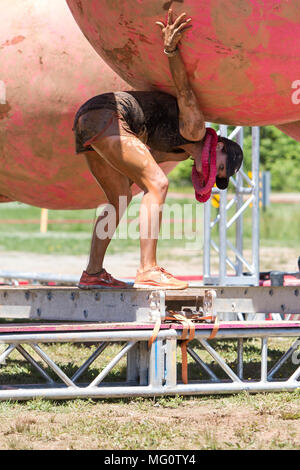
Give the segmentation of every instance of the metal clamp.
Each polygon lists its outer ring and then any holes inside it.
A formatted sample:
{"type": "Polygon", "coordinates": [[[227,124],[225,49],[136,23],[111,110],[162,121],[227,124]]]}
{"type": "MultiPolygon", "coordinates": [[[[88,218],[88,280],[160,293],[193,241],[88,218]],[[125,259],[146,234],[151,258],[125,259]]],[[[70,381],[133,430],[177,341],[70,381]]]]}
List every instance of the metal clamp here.
{"type": "Polygon", "coordinates": [[[164,320],[166,316],[165,301],[165,292],[161,290],[155,290],[157,291],[152,291],[149,295],[150,305],[149,320],[155,322],[159,319],[164,320]]]}

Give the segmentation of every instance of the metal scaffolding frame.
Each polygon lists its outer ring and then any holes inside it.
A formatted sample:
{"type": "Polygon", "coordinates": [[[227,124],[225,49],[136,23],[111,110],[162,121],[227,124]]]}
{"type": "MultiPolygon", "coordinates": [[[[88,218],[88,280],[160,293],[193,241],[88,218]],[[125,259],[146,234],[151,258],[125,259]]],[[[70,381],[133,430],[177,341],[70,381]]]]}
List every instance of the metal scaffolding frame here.
{"type": "Polygon", "coordinates": [[[26,399],[40,397],[59,399],[82,397],[154,396],[159,395],[221,393],[291,390],[299,388],[300,368],[299,364],[300,322],[292,320],[291,315],[300,313],[299,288],[294,286],[248,287],[235,286],[208,288],[191,288],[181,291],[167,291],[135,289],[109,289],[85,291],[72,287],[37,287],[28,288],[8,286],[0,288],[0,318],[18,318],[18,323],[6,322],[0,325],[0,366],[5,367],[7,361],[15,359],[16,352],[30,365],[31,371],[24,384],[17,371],[15,375],[0,374],[0,399],[26,399]],[[199,378],[183,383],[177,375],[177,346],[187,339],[184,324],[164,321],[174,311],[183,313],[187,319],[196,317],[194,323],[196,347],[194,342],[189,344],[187,352],[199,369],[199,378]],[[96,349],[89,354],[76,369],[62,366],[54,360],[45,345],[50,343],[57,344],[65,343],[96,344],[96,349]],[[244,377],[243,371],[246,361],[243,352],[245,338],[261,338],[261,358],[256,363],[255,378],[250,381],[244,377]],[[284,354],[268,369],[268,338],[293,338],[292,344],[287,344],[284,354]],[[212,320],[229,311],[260,315],[260,321],[233,321],[216,323],[212,320]],[[217,347],[218,342],[234,338],[236,346],[236,358],[235,365],[223,358],[217,347]],[[108,382],[110,373],[123,358],[126,358],[126,378],[117,382],[108,382]],[[114,348],[108,363],[104,366],[97,366],[96,362],[100,355],[114,343],[114,348]],[[279,310],[286,319],[279,321],[265,321],[265,315],[279,310]],[[288,362],[289,366],[288,378],[278,378],[277,373],[288,362]],[[149,349],[148,342],[153,334],[158,321],[161,328],[149,349]],[[89,383],[82,383],[84,372],[89,379],[89,383]],[[88,369],[93,363],[93,374],[89,376],[88,369]],[[219,373],[214,366],[218,364],[219,373]]]}
{"type": "Polygon", "coordinates": [[[233,393],[244,391],[253,392],[293,390],[299,388],[300,367],[298,358],[294,356],[300,343],[300,322],[237,322],[230,322],[221,324],[217,335],[218,342],[231,338],[236,340],[236,357],[235,366],[227,362],[217,350],[216,344],[209,341],[213,325],[197,324],[195,334],[196,343],[203,349],[194,351],[195,345],[188,347],[188,353],[199,368],[199,378],[184,383],[178,378],[176,348],[183,335],[182,325],[164,325],[149,350],[147,343],[151,336],[154,325],[114,324],[106,325],[94,324],[91,331],[87,331],[87,324],[74,324],[61,326],[48,324],[30,326],[27,331],[14,331],[13,326],[0,327],[0,343],[8,346],[0,356],[0,364],[4,365],[13,351],[18,351],[43,380],[29,384],[13,383],[11,375],[8,383],[0,383],[0,400],[15,399],[19,400],[41,397],[54,399],[146,396],[233,393]],[[46,343],[98,343],[96,348],[71,377],[58,365],[43,348],[46,343]],[[243,350],[245,338],[258,338],[262,341],[260,359],[256,364],[255,379],[245,378],[243,372],[245,364],[243,350]],[[79,382],[82,376],[111,343],[119,343],[120,349],[103,369],[98,371],[98,375],[92,375],[89,383],[79,382]],[[268,371],[268,340],[275,337],[294,337],[293,342],[268,371]],[[108,375],[123,357],[127,357],[126,379],[119,382],[104,382],[108,375]],[[285,378],[274,377],[291,358],[294,366],[285,378]],[[202,350],[209,354],[205,361],[200,357],[202,350]],[[218,372],[213,365],[217,364],[219,368],[218,372]]]}
{"type": "MultiPolygon", "coordinates": [[[[248,176],[244,170],[243,165],[235,177],[231,177],[230,181],[233,183],[235,189],[233,197],[229,198],[228,190],[221,191],[217,188],[213,188],[212,195],[219,195],[219,209],[216,217],[212,220],[212,209],[210,199],[204,206],[203,281],[204,285],[259,285],[259,165],[260,161],[259,140],[260,131],[258,127],[252,127],[252,178],[248,176]],[[252,211],[252,241],[251,260],[246,260],[243,251],[243,216],[246,210],[249,211],[250,207],[252,211]],[[211,255],[213,249],[219,254],[219,272],[216,276],[211,273],[211,255]],[[235,243],[231,242],[228,236],[228,231],[235,223],[235,243]],[[218,243],[214,240],[216,231],[218,231],[218,243]],[[228,251],[232,252],[235,259],[229,257],[228,251]],[[234,214],[229,215],[233,208],[235,210],[234,214]],[[230,276],[228,272],[228,266],[231,270],[230,276]]],[[[228,136],[228,126],[220,124],[219,135],[235,140],[243,149],[244,128],[240,126],[236,127],[228,136]]]]}

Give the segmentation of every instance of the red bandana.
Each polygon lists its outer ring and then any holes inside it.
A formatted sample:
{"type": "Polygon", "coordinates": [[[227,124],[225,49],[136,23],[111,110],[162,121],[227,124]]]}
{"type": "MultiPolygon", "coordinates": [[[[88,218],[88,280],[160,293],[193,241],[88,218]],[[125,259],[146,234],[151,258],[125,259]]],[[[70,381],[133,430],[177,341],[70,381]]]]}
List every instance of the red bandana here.
{"type": "Polygon", "coordinates": [[[211,128],[207,128],[202,152],[201,157],[202,171],[202,175],[197,171],[195,163],[192,168],[192,173],[191,177],[195,190],[195,198],[200,202],[206,202],[210,198],[212,189],[215,183],[216,179],[216,150],[218,139],[217,133],[211,128]]]}

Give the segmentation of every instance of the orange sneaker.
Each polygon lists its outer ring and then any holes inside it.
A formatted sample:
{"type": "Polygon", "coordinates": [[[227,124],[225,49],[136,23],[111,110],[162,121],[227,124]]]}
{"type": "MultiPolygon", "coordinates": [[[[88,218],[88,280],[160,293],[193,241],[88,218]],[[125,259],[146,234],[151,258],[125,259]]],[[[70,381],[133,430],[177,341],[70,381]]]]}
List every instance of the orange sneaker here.
{"type": "Polygon", "coordinates": [[[85,271],[83,271],[82,275],[79,282],[78,287],[83,289],[106,288],[124,288],[128,287],[127,283],[116,279],[108,273],[103,268],[99,273],[89,274],[85,271]]]}
{"type": "Polygon", "coordinates": [[[172,275],[162,268],[158,266],[154,266],[154,267],[142,273],[138,272],[136,276],[135,282],[133,287],[137,288],[160,289],[185,289],[188,287],[188,283],[175,278],[172,275]]]}

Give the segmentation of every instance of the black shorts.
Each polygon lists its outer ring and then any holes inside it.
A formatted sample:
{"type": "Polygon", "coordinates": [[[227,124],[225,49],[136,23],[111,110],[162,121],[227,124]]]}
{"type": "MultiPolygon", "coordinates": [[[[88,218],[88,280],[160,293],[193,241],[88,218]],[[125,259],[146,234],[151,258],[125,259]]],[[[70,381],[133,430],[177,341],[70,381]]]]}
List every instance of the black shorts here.
{"type": "Polygon", "coordinates": [[[73,130],[75,135],[76,154],[92,150],[91,143],[100,138],[114,135],[135,136],[145,143],[147,140],[147,134],[144,115],[142,110],[137,101],[133,96],[126,92],[120,92],[116,93],[109,93],[96,96],[83,104],[76,113],[73,130]]]}

